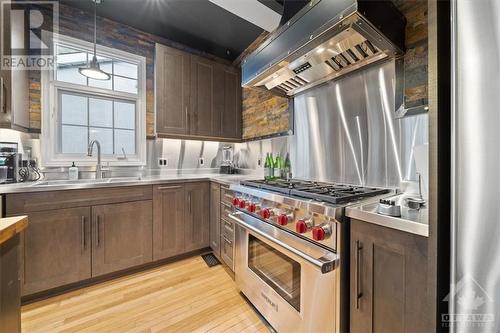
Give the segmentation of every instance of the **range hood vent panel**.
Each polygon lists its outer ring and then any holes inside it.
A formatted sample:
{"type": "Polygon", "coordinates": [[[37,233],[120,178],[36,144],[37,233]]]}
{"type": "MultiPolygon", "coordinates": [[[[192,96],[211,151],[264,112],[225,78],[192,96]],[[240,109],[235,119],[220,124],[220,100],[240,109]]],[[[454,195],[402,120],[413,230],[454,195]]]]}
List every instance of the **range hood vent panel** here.
{"type": "Polygon", "coordinates": [[[291,96],[324,82],[336,78],[380,60],[404,54],[404,39],[406,20],[396,9],[392,3],[387,1],[321,0],[313,0],[286,24],[277,30],[253,53],[244,62],[242,68],[242,85],[249,87],[263,86],[269,90],[275,89],[281,93],[291,96]]]}

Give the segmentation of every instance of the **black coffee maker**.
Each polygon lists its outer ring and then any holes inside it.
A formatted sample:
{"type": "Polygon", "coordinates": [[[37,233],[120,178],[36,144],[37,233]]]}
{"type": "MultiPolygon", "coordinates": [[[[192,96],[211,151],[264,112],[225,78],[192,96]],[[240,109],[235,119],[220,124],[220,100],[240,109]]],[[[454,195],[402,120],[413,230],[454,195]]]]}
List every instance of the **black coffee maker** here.
{"type": "Polygon", "coordinates": [[[6,178],[0,177],[0,182],[7,183],[14,183],[18,181],[20,163],[22,163],[22,158],[20,153],[18,153],[18,144],[9,142],[0,142],[0,167],[7,168],[6,178]]]}

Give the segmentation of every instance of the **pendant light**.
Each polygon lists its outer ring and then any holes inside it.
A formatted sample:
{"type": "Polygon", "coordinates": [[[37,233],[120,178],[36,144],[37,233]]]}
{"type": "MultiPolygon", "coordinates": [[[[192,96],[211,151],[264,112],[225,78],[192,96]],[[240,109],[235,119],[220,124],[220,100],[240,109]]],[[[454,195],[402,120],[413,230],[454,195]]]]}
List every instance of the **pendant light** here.
{"type": "Polygon", "coordinates": [[[96,16],[97,4],[101,2],[100,0],[94,0],[94,51],[93,58],[88,66],[79,68],[79,73],[91,79],[100,80],[110,80],[111,76],[107,73],[101,70],[99,64],[97,60],[96,51],[96,35],[97,31],[96,24],[96,16]]]}

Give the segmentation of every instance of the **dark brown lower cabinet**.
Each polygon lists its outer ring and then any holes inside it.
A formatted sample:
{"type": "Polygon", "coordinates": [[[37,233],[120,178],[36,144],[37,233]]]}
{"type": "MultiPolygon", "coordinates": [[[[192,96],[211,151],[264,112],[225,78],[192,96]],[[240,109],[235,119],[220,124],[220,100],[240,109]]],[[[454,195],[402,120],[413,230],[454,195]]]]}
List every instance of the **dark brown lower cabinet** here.
{"type": "Polygon", "coordinates": [[[352,333],[363,333],[382,332],[387,333],[416,332],[430,332],[428,320],[432,314],[428,313],[427,254],[427,238],[395,230],[356,220],[351,220],[351,236],[350,253],[351,259],[350,282],[351,286],[350,309],[350,327],[352,333]]]}
{"type": "Polygon", "coordinates": [[[210,242],[209,235],[210,211],[210,202],[209,198],[210,192],[209,187],[209,183],[203,182],[205,183],[187,183],[185,186],[186,201],[185,216],[185,232],[186,252],[200,249],[208,247],[210,242]]]}
{"type": "Polygon", "coordinates": [[[16,333],[21,332],[20,319],[20,284],[19,261],[20,235],[18,234],[0,245],[0,332],[9,332],[16,333]]]}
{"type": "Polygon", "coordinates": [[[220,185],[216,183],[212,183],[210,186],[210,246],[215,254],[220,257],[221,253],[221,235],[220,206],[221,198],[220,200],[221,190],[220,185]]]}
{"type": "Polygon", "coordinates": [[[93,236],[92,257],[92,276],[97,276],[125,269],[147,263],[152,261],[152,200],[139,201],[97,206],[92,207],[93,236]]]}
{"type": "Polygon", "coordinates": [[[91,222],[90,207],[77,207],[79,208],[61,209],[38,212],[29,214],[29,227],[22,233],[22,255],[23,263],[21,271],[22,283],[22,294],[27,295],[87,279],[91,277],[91,251],[90,226],[91,222]]]}
{"type": "Polygon", "coordinates": [[[185,212],[185,191],[183,183],[175,185],[161,185],[153,187],[153,260],[159,260],[178,255],[183,253],[185,248],[185,240],[184,236],[185,230],[184,216],[185,212]]]}

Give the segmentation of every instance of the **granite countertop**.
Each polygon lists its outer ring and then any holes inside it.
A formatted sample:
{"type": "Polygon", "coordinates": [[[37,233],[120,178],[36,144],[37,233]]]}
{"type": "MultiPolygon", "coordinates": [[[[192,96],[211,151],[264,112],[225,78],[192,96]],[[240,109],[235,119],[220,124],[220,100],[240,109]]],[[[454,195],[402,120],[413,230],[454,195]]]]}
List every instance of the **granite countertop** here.
{"type": "Polygon", "coordinates": [[[366,204],[357,205],[346,208],[346,216],[359,220],[410,233],[426,237],[430,236],[429,235],[428,208],[426,205],[419,210],[409,209],[404,202],[408,195],[401,194],[386,199],[395,201],[397,205],[401,205],[401,217],[393,217],[379,214],[377,211],[378,202],[374,202],[366,204]]]}
{"type": "Polygon", "coordinates": [[[28,223],[28,216],[15,216],[17,217],[0,218],[0,244],[2,244],[19,233],[27,227],[28,223]]]}
{"type": "Polygon", "coordinates": [[[79,189],[109,187],[114,187],[161,184],[181,182],[212,181],[225,185],[229,185],[247,179],[254,179],[260,177],[257,175],[243,175],[239,174],[231,175],[213,174],[215,173],[201,174],[173,174],[135,177],[116,177],[100,179],[82,179],[74,181],[64,180],[54,180],[11,184],[0,185],[0,194],[38,192],[79,189]]]}

